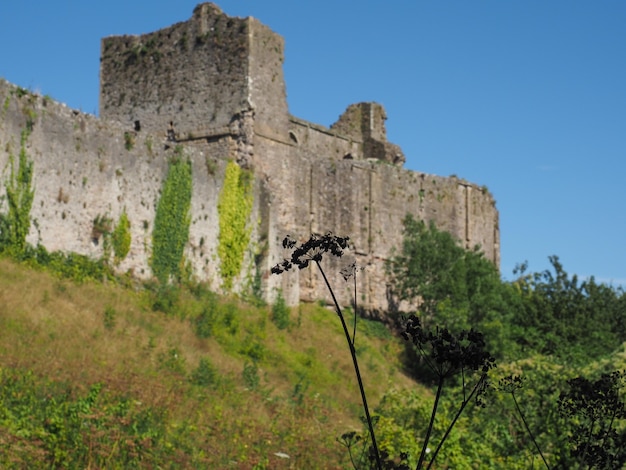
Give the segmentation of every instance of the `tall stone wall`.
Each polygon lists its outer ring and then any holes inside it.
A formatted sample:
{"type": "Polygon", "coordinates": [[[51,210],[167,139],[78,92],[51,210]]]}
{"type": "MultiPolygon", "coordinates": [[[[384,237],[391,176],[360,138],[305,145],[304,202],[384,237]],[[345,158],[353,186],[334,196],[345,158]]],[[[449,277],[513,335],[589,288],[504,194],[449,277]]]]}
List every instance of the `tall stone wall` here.
{"type": "MultiPolygon", "coordinates": [[[[402,150],[386,140],[384,108],[374,102],[351,105],[330,129],[289,115],[282,67],[284,46],[282,38],[254,19],[229,18],[211,3],[197,6],[190,20],[150,34],[107,38],[102,42],[101,119],[72,110],[63,105],[0,81],[0,196],[4,194],[10,155],[18,155],[22,129],[31,128],[26,149],[34,164],[35,200],[31,214],[33,222],[28,241],[53,250],[71,251],[95,257],[103,255],[102,240],[93,234],[94,219],[103,215],[116,221],[124,210],[131,221],[131,251],[116,269],[149,279],[152,238],[157,204],[172,154],[178,148],[192,163],[191,225],[185,256],[194,276],[219,291],[223,286],[219,250],[221,216],[219,206],[227,164],[232,160],[253,174],[253,209],[248,221],[251,237],[242,267],[232,289],[246,292],[254,275],[261,274],[263,296],[271,302],[280,290],[289,303],[327,298],[326,287],[313,269],[270,277],[270,268],[284,257],[280,242],[287,233],[303,240],[312,234],[334,233],[352,238],[352,248],[343,260],[333,260],[328,272],[336,286],[346,285],[338,272],[343,265],[354,260],[364,269],[359,276],[359,305],[372,312],[383,312],[389,308],[388,287],[383,264],[402,243],[402,220],[409,213],[452,233],[466,247],[481,246],[487,258],[499,264],[498,214],[493,198],[486,190],[458,178],[446,178],[404,170],[402,150]]],[[[342,304],[350,302],[351,288],[338,288],[342,304]]],[[[0,211],[6,211],[6,201],[0,199],[0,211]]]]}
{"type": "MultiPolygon", "coordinates": [[[[103,239],[94,236],[94,220],[98,217],[107,217],[116,221],[125,210],[131,225],[131,248],[129,254],[117,267],[118,272],[132,272],[137,278],[151,278],[150,258],[156,208],[168,169],[168,161],[174,156],[175,148],[161,133],[131,132],[123,125],[78,112],[50,99],[39,96],[0,80],[0,101],[3,105],[0,116],[0,211],[6,212],[5,188],[10,172],[9,157],[19,155],[21,132],[32,125],[26,144],[27,155],[34,165],[34,201],[31,213],[32,225],[27,241],[33,245],[41,244],[51,251],[57,250],[87,255],[96,259],[103,256],[103,239]]],[[[228,135],[201,144],[190,142],[183,146],[183,153],[192,163],[191,223],[186,256],[197,279],[207,281],[217,290],[221,284],[217,245],[219,229],[218,199],[223,187],[225,165],[237,152],[237,141],[228,135]]],[[[236,286],[243,284],[249,274],[249,254],[246,269],[236,286]]],[[[251,219],[258,220],[258,196],[255,202],[251,219]]]]}
{"type": "MultiPolygon", "coordinates": [[[[335,285],[347,287],[340,291],[340,299],[346,304],[350,302],[352,292],[339,273],[342,266],[355,260],[364,270],[360,272],[359,303],[368,311],[386,311],[390,306],[384,264],[402,244],[402,220],[409,214],[426,221],[434,221],[439,228],[451,232],[466,249],[480,244],[487,258],[499,265],[499,244],[498,215],[493,198],[485,189],[457,178],[447,178],[410,171],[376,160],[360,160],[341,158],[317,159],[296,145],[281,143],[257,136],[255,148],[258,152],[272,157],[264,159],[263,173],[267,175],[267,182],[272,202],[272,228],[269,258],[275,262],[285,256],[280,247],[280,242],[286,233],[304,240],[312,233],[322,234],[331,231],[340,236],[350,235],[352,248],[345,259],[338,262],[328,271],[335,285]]],[[[298,299],[313,300],[327,297],[325,284],[313,269],[269,279],[268,291],[279,289],[289,294],[288,300],[294,302],[298,299]]],[[[312,125],[307,127],[305,143],[332,156],[344,155],[355,142],[344,138],[330,138],[333,131],[312,125]]],[[[299,128],[304,128],[304,122],[298,121],[299,128]]]]}

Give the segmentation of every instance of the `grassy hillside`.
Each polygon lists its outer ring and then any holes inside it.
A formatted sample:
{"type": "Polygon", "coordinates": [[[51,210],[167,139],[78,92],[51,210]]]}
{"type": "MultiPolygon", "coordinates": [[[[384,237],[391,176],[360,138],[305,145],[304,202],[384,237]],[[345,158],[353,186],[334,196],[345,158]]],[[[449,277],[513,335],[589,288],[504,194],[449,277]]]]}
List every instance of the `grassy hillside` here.
{"type": "MultiPolygon", "coordinates": [[[[278,329],[271,320],[271,307],[253,307],[232,299],[221,299],[199,288],[180,292],[174,306],[165,302],[167,313],[155,310],[155,293],[110,282],[77,284],[0,258],[0,467],[5,468],[53,467],[66,468],[348,468],[348,454],[334,439],[352,428],[360,430],[360,398],[341,327],[334,313],[317,305],[304,305],[290,312],[288,329],[278,329]]],[[[399,358],[404,346],[377,324],[360,319],[356,345],[371,406],[376,406],[383,394],[392,388],[417,390],[418,386],[402,372],[399,358]]]]}

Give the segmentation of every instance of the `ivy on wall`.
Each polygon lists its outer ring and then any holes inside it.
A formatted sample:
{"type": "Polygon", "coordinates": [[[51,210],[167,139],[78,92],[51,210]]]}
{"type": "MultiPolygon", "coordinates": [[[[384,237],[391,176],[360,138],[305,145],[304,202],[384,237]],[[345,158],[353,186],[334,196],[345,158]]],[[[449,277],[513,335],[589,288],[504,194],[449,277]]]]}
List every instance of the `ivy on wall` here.
{"type": "Polygon", "coordinates": [[[33,162],[29,160],[26,151],[26,142],[29,136],[29,130],[23,130],[21,136],[20,151],[17,166],[13,154],[9,155],[10,174],[6,184],[6,196],[8,211],[6,215],[0,214],[0,249],[7,249],[14,250],[18,253],[22,253],[26,246],[26,238],[30,230],[30,214],[34,197],[34,192],[32,188],[33,162]]]}
{"type": "Polygon", "coordinates": [[[109,261],[111,248],[110,240],[112,231],[113,221],[110,216],[99,214],[93,220],[91,239],[97,244],[98,240],[102,239],[103,255],[103,259],[106,263],[109,261]]]}
{"type": "Polygon", "coordinates": [[[125,209],[121,214],[116,226],[111,235],[115,263],[119,263],[129,254],[131,242],[130,223],[125,209]]]}
{"type": "Polygon", "coordinates": [[[234,278],[241,272],[245,251],[249,245],[251,232],[248,222],[252,209],[253,200],[252,185],[252,173],[241,168],[235,161],[229,161],[226,167],[223,187],[219,197],[218,205],[219,221],[219,235],[218,254],[221,262],[220,269],[224,290],[231,290],[234,278]]]}
{"type": "Polygon", "coordinates": [[[152,255],[150,261],[151,268],[154,274],[161,283],[166,283],[172,278],[180,280],[183,261],[183,252],[189,236],[190,220],[190,211],[192,191],[192,169],[191,162],[182,156],[182,148],[178,147],[173,158],[169,162],[168,174],[163,184],[162,192],[157,206],[152,237],[152,255]]]}

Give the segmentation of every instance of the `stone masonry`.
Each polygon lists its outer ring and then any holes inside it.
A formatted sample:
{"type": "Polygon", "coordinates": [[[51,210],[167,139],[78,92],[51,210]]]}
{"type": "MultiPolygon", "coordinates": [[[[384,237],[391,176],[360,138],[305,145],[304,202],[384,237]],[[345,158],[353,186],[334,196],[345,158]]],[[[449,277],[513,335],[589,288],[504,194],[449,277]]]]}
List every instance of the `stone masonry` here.
{"type": "MultiPolygon", "coordinates": [[[[286,234],[304,240],[312,233],[332,233],[351,236],[352,248],[343,261],[333,261],[328,270],[344,304],[350,303],[350,290],[338,273],[343,264],[353,260],[365,268],[359,276],[359,304],[368,311],[383,313],[390,307],[384,263],[402,242],[402,219],[409,213],[452,233],[466,247],[480,245],[487,258],[499,265],[498,214],[493,197],[484,189],[460,179],[435,176],[402,169],[405,157],[400,148],[386,140],[384,107],[375,103],[352,104],[330,128],[302,120],[289,114],[283,73],[284,39],[254,18],[235,18],[225,15],[212,3],[198,4],[190,20],[144,35],[103,38],[101,50],[100,118],[84,114],[0,80],[0,195],[4,194],[10,156],[19,153],[20,133],[28,124],[32,129],[26,149],[34,164],[35,201],[31,213],[33,222],[28,241],[53,250],[71,251],[96,257],[102,256],[102,245],[93,236],[93,220],[101,214],[116,219],[125,209],[131,222],[131,251],[117,268],[141,278],[149,278],[151,235],[157,201],[174,145],[180,145],[192,163],[193,179],[190,238],[185,254],[195,277],[219,291],[222,287],[218,251],[219,228],[218,197],[223,186],[225,165],[230,159],[254,173],[254,203],[249,223],[253,233],[247,255],[234,289],[245,292],[255,272],[261,273],[263,295],[271,302],[280,289],[289,303],[329,298],[320,277],[313,269],[270,277],[269,268],[284,257],[281,242],[286,234]]],[[[0,210],[5,210],[6,202],[1,199],[0,210]]]]}

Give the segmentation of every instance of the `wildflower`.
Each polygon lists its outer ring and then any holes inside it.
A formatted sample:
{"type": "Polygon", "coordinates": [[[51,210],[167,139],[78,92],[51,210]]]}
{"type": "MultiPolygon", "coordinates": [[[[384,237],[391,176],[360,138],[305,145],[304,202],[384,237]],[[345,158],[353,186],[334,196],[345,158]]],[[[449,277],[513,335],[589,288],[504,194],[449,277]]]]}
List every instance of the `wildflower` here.
{"type": "Polygon", "coordinates": [[[335,236],[330,232],[322,236],[312,235],[308,241],[298,246],[297,242],[289,235],[282,241],[283,248],[293,250],[290,258],[286,259],[274,266],[271,270],[272,274],[280,274],[291,269],[294,265],[301,269],[308,267],[310,261],[321,262],[324,254],[329,253],[334,256],[338,257],[342,257],[345,249],[348,247],[349,237],[341,237],[335,236]]]}

